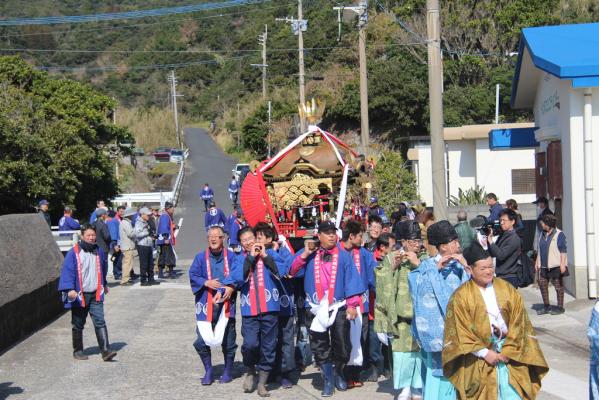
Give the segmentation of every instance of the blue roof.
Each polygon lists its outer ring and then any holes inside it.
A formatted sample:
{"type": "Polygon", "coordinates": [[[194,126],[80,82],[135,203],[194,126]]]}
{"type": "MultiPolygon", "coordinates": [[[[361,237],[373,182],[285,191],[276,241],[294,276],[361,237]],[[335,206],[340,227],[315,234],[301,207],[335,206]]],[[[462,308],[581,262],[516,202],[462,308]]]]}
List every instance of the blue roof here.
{"type": "Polygon", "coordinates": [[[585,24],[577,24],[524,28],[522,32],[517,64],[512,87],[512,100],[516,96],[524,50],[527,49],[531,56],[534,66],[561,79],[572,79],[572,87],[586,87],[599,86],[599,23],[589,23],[585,24]]]}

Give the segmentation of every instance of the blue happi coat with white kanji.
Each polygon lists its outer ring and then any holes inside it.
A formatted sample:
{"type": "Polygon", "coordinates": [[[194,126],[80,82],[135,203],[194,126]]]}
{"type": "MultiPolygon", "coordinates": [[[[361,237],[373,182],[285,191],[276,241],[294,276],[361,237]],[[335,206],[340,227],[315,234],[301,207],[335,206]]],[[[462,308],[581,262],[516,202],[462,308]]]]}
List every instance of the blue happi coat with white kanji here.
{"type": "MultiPolygon", "coordinates": [[[[77,257],[75,253],[75,246],[65,254],[65,256],[60,275],[58,290],[62,295],[62,301],[66,309],[74,308],[83,306],[81,302],[82,299],[81,288],[79,277],[77,257]],[[67,297],[67,292],[74,289],[79,294],[75,300],[71,302],[67,297]]],[[[104,289],[107,285],[107,281],[106,278],[108,269],[107,256],[99,247],[95,250],[100,259],[100,263],[102,278],[101,276],[100,301],[104,301],[104,289]]],[[[79,248],[79,252],[84,251],[79,248]]]]}
{"type": "MultiPolygon", "coordinates": [[[[211,279],[219,279],[223,284],[231,273],[236,255],[232,252],[227,250],[227,257],[229,269],[229,275],[225,274],[224,250],[218,255],[214,255],[208,250],[197,253],[189,270],[190,285],[195,298],[196,321],[206,321],[208,317],[208,312],[209,308],[208,303],[209,291],[212,291],[212,295],[215,296],[217,291],[206,287],[205,282],[209,279],[206,261],[206,251],[209,251],[211,279]]],[[[236,296],[235,291],[230,300],[230,313],[229,318],[235,318],[236,306],[235,308],[236,296]]],[[[213,315],[211,320],[215,321],[218,317],[213,315]]],[[[219,289],[222,293],[225,289],[219,289]]]]}
{"type": "MultiPolygon", "coordinates": [[[[254,263],[254,259],[251,255],[239,254],[235,258],[231,275],[222,282],[226,285],[232,285],[236,287],[239,292],[240,300],[240,309],[242,317],[248,317],[270,312],[279,312],[282,288],[281,281],[271,273],[265,265],[263,269],[264,291],[258,289],[258,273],[255,263],[249,274],[253,275],[254,285],[253,291],[250,286],[251,279],[249,275],[245,280],[243,276],[243,269],[246,258],[254,263]]],[[[267,255],[275,262],[280,278],[288,273],[288,266],[276,252],[272,249],[267,249],[267,255]]]]}
{"type": "Polygon", "coordinates": [[[440,271],[437,264],[442,256],[438,255],[422,261],[417,269],[409,273],[408,280],[414,311],[413,321],[411,327],[413,335],[423,351],[433,354],[433,375],[442,377],[441,353],[443,349],[445,315],[448,302],[455,290],[470,278],[463,266],[456,261],[451,262],[440,271]]]}
{"type": "MultiPolygon", "coordinates": [[[[282,289],[280,296],[280,309],[279,316],[291,316],[295,315],[295,302],[294,293],[295,289],[294,278],[281,276],[282,289]]],[[[294,256],[286,247],[281,247],[275,252],[280,259],[277,263],[281,262],[286,266],[287,272],[290,269],[294,256]]]]}
{"type": "MultiPolygon", "coordinates": [[[[368,313],[370,310],[370,293],[375,294],[376,289],[375,272],[374,272],[378,265],[374,257],[374,254],[363,247],[358,248],[359,254],[360,270],[359,272],[364,288],[366,288],[365,292],[362,294],[360,304],[362,313],[368,313]]],[[[346,252],[351,256],[352,262],[357,272],[357,266],[355,265],[354,250],[347,251],[340,243],[339,248],[346,252]]]]}
{"type": "MultiPolygon", "coordinates": [[[[366,289],[359,274],[353,263],[351,255],[347,252],[343,251],[339,251],[338,264],[333,298],[333,302],[340,301],[364,293],[366,289]]],[[[308,257],[306,265],[294,277],[304,277],[304,289],[306,296],[305,309],[311,309],[308,299],[315,304],[321,303],[320,302],[315,284],[314,267],[314,260],[319,251],[316,251],[308,257]]],[[[305,249],[303,249],[296,253],[296,258],[301,256],[305,249]]]]}
{"type": "Polygon", "coordinates": [[[157,245],[161,245],[165,243],[166,240],[171,240],[172,230],[172,218],[167,212],[163,212],[160,216],[158,223],[157,230],[157,234],[158,236],[156,242],[157,245]]]}

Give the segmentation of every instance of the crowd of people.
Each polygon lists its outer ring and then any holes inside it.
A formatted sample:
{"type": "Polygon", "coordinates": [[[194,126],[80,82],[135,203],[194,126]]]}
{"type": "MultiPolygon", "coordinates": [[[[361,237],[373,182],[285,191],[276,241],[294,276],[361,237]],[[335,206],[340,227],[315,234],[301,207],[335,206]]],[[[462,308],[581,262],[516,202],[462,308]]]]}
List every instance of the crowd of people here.
{"type": "MultiPolygon", "coordinates": [[[[227,218],[216,206],[212,193],[206,204],[207,248],[196,255],[189,270],[190,286],[194,295],[197,337],[193,345],[204,367],[203,386],[215,383],[211,348],[221,347],[225,364],[218,382],[231,383],[238,342],[236,324],[241,323],[241,354],[245,371],[242,391],[269,398],[268,382],[278,380],[282,388],[291,388],[308,364],[315,363],[322,376],[321,396],[326,397],[382,379],[391,379],[398,399],[463,399],[470,398],[535,399],[548,368],[517,289],[521,286],[523,249],[521,233],[516,230],[521,221],[515,201],[498,210],[496,195],[487,195],[490,213],[475,230],[464,211],[459,212],[456,226],[445,220],[436,221],[431,211],[402,203],[389,219],[374,197],[368,209],[344,219],[340,229],[331,221],[320,221],[315,235],[305,238],[302,249],[294,253],[287,240],[265,221],[249,227],[240,209],[227,218]]],[[[135,209],[119,207],[112,213],[99,201],[87,224],[81,225],[81,239],[66,255],[59,286],[66,307],[72,310],[73,358],[84,359],[82,333],[87,313],[91,314],[103,360],[111,360],[117,353],[110,348],[103,310],[103,297],[108,291],[106,278],[111,258],[113,275],[127,286],[134,280],[131,267],[134,251],[139,255],[141,286],[159,285],[154,276],[154,258],[159,277],[176,277],[174,206],[168,202],[161,213],[146,207],[135,209]]],[[[537,268],[545,306],[539,313],[557,313],[563,310],[563,285],[566,242],[552,213],[540,211],[533,268],[537,268]],[[551,281],[558,292],[558,309],[550,309],[547,288],[551,281]]],[[[71,230],[76,226],[70,210],[66,209],[61,224],[71,230]]],[[[212,192],[207,184],[202,193],[212,192]]]]}

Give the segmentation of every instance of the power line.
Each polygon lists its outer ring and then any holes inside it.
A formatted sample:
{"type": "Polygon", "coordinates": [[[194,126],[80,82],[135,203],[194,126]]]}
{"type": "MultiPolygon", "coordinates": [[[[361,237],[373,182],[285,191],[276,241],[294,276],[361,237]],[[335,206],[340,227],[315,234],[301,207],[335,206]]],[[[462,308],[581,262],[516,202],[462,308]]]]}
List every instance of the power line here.
{"type": "Polygon", "coordinates": [[[43,32],[37,32],[13,34],[8,34],[0,35],[0,37],[19,37],[36,36],[51,35],[65,33],[79,33],[84,32],[107,31],[130,28],[151,26],[176,23],[191,20],[195,21],[219,18],[224,17],[242,15],[274,9],[284,6],[294,5],[294,3],[285,3],[270,7],[262,7],[257,9],[227,13],[221,13],[214,15],[198,17],[191,17],[164,21],[143,23],[108,27],[102,27],[86,29],[64,30],[59,30],[43,32]]]}
{"type": "Polygon", "coordinates": [[[145,10],[132,11],[116,13],[104,13],[75,16],[63,16],[9,19],[0,20],[0,26],[48,25],[72,23],[80,23],[143,18],[148,17],[158,17],[170,15],[187,13],[227,8],[244,5],[257,4],[271,1],[269,0],[229,0],[229,1],[214,3],[207,3],[184,6],[145,10]]]}
{"type": "MultiPolygon", "coordinates": [[[[43,66],[33,67],[36,69],[51,72],[68,72],[85,71],[90,72],[113,71],[145,70],[156,69],[175,69],[193,66],[202,65],[219,64],[220,60],[207,60],[203,61],[198,61],[179,63],[157,64],[126,66],[111,65],[102,67],[88,67],[82,66],[78,67],[60,66],[43,66]]],[[[230,58],[225,60],[238,60],[244,58],[243,56],[242,57],[230,58]]]]}
{"type": "MultiPolygon", "coordinates": [[[[112,50],[72,49],[41,49],[19,48],[0,48],[0,52],[24,52],[59,53],[96,53],[119,54],[155,53],[160,54],[174,54],[179,53],[183,54],[187,53],[192,54],[212,54],[235,53],[257,53],[263,51],[259,49],[221,50],[196,50],[192,49],[186,50],[112,50]]],[[[392,43],[380,45],[370,45],[369,48],[381,48],[405,46],[413,46],[422,45],[422,42],[408,42],[404,43],[392,43]]],[[[304,52],[324,50],[341,49],[350,49],[356,46],[331,46],[304,48],[304,52]]],[[[274,49],[269,49],[269,52],[297,52],[298,48],[276,48],[274,49]]]]}

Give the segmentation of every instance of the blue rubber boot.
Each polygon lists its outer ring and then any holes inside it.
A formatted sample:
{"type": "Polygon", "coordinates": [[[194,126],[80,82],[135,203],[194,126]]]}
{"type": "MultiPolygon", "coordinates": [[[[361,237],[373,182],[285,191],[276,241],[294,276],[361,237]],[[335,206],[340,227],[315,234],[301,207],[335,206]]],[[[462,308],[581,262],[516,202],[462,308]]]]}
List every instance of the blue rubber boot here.
{"type": "Polygon", "coordinates": [[[211,359],[211,355],[202,355],[201,358],[203,364],[205,369],[205,374],[201,381],[201,384],[206,386],[210,385],[214,382],[213,377],[213,369],[211,359]]]}
{"type": "Polygon", "coordinates": [[[335,390],[334,377],[333,364],[329,362],[321,364],[321,373],[324,382],[323,389],[321,393],[321,397],[329,397],[333,395],[335,390]]]}
{"type": "Polygon", "coordinates": [[[344,374],[343,369],[344,371],[344,365],[342,364],[340,365],[336,365],[335,368],[335,387],[340,391],[346,391],[347,389],[347,383],[344,374]]]}
{"type": "Polygon", "coordinates": [[[219,383],[228,383],[232,381],[232,369],[234,361],[234,356],[226,356],[225,359],[225,363],[223,372],[219,379],[219,383]]]}

